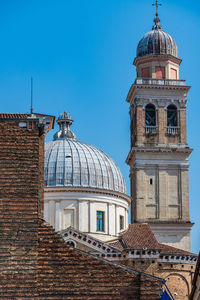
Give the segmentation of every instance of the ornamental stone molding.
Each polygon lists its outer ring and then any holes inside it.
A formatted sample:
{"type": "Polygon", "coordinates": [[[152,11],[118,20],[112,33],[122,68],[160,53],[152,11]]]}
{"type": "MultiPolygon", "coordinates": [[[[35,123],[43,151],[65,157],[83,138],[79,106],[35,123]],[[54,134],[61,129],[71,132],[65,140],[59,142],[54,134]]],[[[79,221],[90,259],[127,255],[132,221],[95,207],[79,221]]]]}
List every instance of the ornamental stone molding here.
{"type": "Polygon", "coordinates": [[[106,254],[111,253],[116,253],[120,254],[121,252],[120,250],[100,240],[82,232],[70,226],[70,227],[60,232],[67,244],[68,241],[73,241],[76,243],[80,243],[87,247],[91,248],[93,253],[102,253],[106,254]]]}
{"type": "Polygon", "coordinates": [[[133,259],[139,260],[144,259],[156,259],[159,263],[189,264],[195,265],[197,260],[197,255],[178,253],[167,253],[161,252],[161,249],[126,249],[120,250],[117,248],[112,246],[107,243],[103,242],[98,239],[91,236],[73,228],[74,227],[70,227],[60,232],[64,239],[66,243],[73,241],[75,245],[79,248],[81,247],[80,244],[87,247],[91,249],[91,253],[99,257],[105,258],[112,261],[120,261],[126,259],[132,260],[133,259]]]}
{"type": "Polygon", "coordinates": [[[179,110],[182,108],[186,108],[187,100],[187,99],[185,96],[184,98],[174,97],[171,99],[168,98],[170,97],[164,98],[166,97],[156,98],[151,98],[137,97],[137,99],[136,97],[132,106],[131,104],[131,110],[134,110],[136,106],[140,106],[143,107],[144,110],[147,104],[151,104],[155,105],[156,109],[160,108],[158,107],[164,107],[166,110],[169,104],[174,104],[177,108],[179,110]]]}

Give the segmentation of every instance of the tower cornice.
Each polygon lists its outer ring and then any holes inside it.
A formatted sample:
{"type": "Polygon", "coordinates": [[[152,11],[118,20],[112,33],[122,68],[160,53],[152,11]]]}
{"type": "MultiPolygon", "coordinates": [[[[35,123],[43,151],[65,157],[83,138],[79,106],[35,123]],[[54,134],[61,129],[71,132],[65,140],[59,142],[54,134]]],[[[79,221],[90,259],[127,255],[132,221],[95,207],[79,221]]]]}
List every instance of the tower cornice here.
{"type": "Polygon", "coordinates": [[[164,148],[156,147],[149,148],[145,147],[132,147],[132,148],[127,157],[126,162],[129,165],[133,158],[136,153],[169,153],[173,154],[177,153],[182,154],[186,154],[190,155],[192,153],[193,149],[189,148],[168,148],[162,147],[164,148]]]}
{"type": "Polygon", "coordinates": [[[163,79],[159,80],[155,79],[152,78],[148,79],[137,78],[134,83],[131,87],[127,96],[126,101],[130,103],[131,101],[135,96],[137,90],[145,89],[146,90],[148,89],[152,91],[153,90],[163,90],[163,91],[167,90],[180,91],[185,93],[184,97],[185,96],[186,96],[189,91],[191,87],[192,86],[186,86],[184,80],[169,80],[163,79]]]}
{"type": "Polygon", "coordinates": [[[180,63],[181,65],[182,59],[179,58],[169,54],[167,55],[157,55],[149,54],[151,55],[147,55],[140,57],[136,57],[134,60],[133,65],[138,66],[141,64],[155,61],[158,62],[172,62],[178,65],[179,67],[180,63]]]}

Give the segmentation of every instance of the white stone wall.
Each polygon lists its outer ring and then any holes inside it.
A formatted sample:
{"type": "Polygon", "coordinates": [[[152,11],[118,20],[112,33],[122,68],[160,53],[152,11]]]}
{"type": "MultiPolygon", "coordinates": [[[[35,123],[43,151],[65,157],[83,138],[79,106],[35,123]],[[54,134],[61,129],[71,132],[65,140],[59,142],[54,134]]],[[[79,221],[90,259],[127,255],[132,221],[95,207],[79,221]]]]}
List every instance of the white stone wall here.
{"type": "Polygon", "coordinates": [[[135,173],[136,181],[136,190],[132,200],[136,202],[136,221],[143,222],[154,220],[167,221],[177,221],[189,222],[189,202],[188,179],[188,170],[189,166],[188,159],[188,154],[164,153],[158,152],[152,153],[136,153],[134,160],[134,165],[132,168],[132,173],[135,173]]]}
{"type": "Polygon", "coordinates": [[[190,220],[189,215],[189,202],[188,179],[188,173],[189,165],[187,153],[166,152],[154,152],[152,149],[152,152],[139,152],[135,154],[131,171],[135,176],[136,186],[135,191],[132,187],[133,193],[133,200],[136,213],[135,220],[138,222],[158,223],[157,227],[153,231],[158,241],[175,247],[190,251],[190,229],[192,225],[191,223],[187,224],[190,220]],[[167,224],[171,224],[170,228],[166,229],[167,224]],[[182,228],[180,224],[184,224],[182,228]]]}
{"type": "Polygon", "coordinates": [[[186,251],[190,251],[190,232],[192,225],[190,224],[150,224],[153,232],[158,241],[158,242],[181,249],[185,250],[186,251]]]}
{"type": "Polygon", "coordinates": [[[71,226],[83,232],[85,232],[105,241],[109,240],[117,236],[120,232],[120,216],[124,217],[124,230],[128,228],[128,209],[130,202],[130,198],[126,195],[114,192],[113,193],[106,191],[104,193],[98,191],[98,190],[86,188],[81,191],[63,189],[55,188],[45,188],[44,201],[44,219],[48,222],[58,231],[62,231],[71,226]],[[98,232],[96,222],[97,211],[104,211],[104,232],[98,232]]]}

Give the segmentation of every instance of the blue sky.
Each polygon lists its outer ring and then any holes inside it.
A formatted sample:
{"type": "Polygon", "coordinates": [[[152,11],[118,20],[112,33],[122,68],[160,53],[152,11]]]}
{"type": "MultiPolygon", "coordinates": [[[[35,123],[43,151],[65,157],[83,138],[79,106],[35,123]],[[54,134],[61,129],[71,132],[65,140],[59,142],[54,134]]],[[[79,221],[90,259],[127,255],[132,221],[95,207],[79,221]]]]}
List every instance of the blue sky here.
{"type": "MultiPolygon", "coordinates": [[[[129,89],[135,78],[135,69],[132,63],[135,57],[137,44],[142,36],[151,29],[155,12],[150,0],[137,1],[132,0],[7,0],[0,0],[0,99],[2,112],[28,112],[30,108],[30,76],[34,77],[34,110],[41,113],[57,115],[65,110],[71,114],[74,120],[73,130],[77,135],[78,140],[93,144],[101,149],[115,160],[124,175],[129,192],[129,170],[124,161],[129,151],[129,107],[125,100],[129,89]]],[[[188,99],[187,115],[188,121],[188,144],[194,149],[190,161],[190,201],[191,221],[196,223],[192,231],[192,251],[198,252],[200,248],[200,210],[198,186],[199,182],[200,158],[199,154],[200,146],[199,129],[197,125],[199,118],[200,105],[199,94],[199,64],[200,42],[199,36],[200,20],[200,1],[187,1],[169,0],[162,1],[163,5],[159,10],[162,28],[174,37],[178,45],[179,55],[183,60],[180,71],[180,79],[187,79],[187,84],[192,86],[188,99]]],[[[48,135],[47,140],[51,140],[53,132],[48,135]]]]}

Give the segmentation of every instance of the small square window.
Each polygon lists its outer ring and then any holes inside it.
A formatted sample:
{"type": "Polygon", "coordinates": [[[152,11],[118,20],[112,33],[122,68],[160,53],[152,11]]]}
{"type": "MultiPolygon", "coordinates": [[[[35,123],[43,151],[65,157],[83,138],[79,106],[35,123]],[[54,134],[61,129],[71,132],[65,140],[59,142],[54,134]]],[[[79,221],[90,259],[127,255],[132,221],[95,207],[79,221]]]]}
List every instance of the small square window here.
{"type": "Polygon", "coordinates": [[[124,216],[120,215],[120,230],[123,230],[124,228],[124,216]]]}
{"type": "Polygon", "coordinates": [[[97,231],[102,231],[103,233],[104,229],[104,212],[102,211],[97,211],[97,231]]]}

